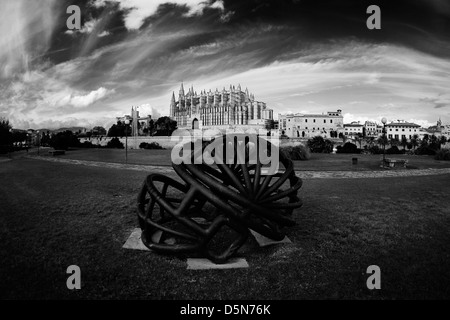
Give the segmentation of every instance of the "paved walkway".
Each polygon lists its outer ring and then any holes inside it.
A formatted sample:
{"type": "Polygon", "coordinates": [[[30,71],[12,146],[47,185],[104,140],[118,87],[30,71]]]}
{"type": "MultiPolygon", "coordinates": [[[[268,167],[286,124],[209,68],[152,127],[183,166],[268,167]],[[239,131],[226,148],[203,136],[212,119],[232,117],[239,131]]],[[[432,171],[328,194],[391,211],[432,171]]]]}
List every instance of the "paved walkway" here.
{"type": "MultiPolygon", "coordinates": [[[[450,174],[450,168],[434,169],[428,169],[391,170],[369,171],[307,171],[297,170],[297,175],[303,179],[329,179],[352,178],[374,178],[397,177],[424,176],[435,175],[450,174]]],[[[53,157],[48,157],[28,156],[27,158],[36,159],[46,161],[72,164],[77,165],[83,165],[97,167],[119,169],[124,169],[138,171],[145,171],[149,173],[174,174],[174,171],[171,166],[160,166],[144,165],[126,164],[91,161],[69,159],[53,157]]]]}

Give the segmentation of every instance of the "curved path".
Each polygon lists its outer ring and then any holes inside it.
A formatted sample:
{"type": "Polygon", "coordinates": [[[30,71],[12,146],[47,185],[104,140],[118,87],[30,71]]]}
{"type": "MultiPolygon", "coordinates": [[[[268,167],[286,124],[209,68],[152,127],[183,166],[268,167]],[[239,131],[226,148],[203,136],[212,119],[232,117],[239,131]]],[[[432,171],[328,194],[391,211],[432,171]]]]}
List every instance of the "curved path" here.
{"type": "MultiPolygon", "coordinates": [[[[435,175],[450,174],[450,168],[434,169],[428,169],[391,170],[369,171],[305,171],[297,170],[297,175],[303,179],[317,179],[362,178],[374,178],[397,177],[424,176],[435,175]]],[[[52,157],[48,157],[28,156],[28,158],[53,162],[65,163],[79,165],[118,169],[124,169],[138,171],[144,171],[153,173],[170,174],[174,174],[172,167],[168,166],[139,165],[91,161],[67,159],[52,157]]]]}

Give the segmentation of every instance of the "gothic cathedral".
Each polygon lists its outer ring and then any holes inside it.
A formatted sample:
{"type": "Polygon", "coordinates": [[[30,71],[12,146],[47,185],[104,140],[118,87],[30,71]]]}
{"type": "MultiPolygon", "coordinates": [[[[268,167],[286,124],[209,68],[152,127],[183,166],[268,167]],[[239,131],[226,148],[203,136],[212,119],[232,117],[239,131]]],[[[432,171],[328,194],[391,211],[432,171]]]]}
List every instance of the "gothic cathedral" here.
{"type": "Polygon", "coordinates": [[[201,91],[199,95],[194,90],[192,86],[186,94],[182,83],[178,97],[178,102],[175,98],[175,93],[173,93],[170,104],[170,117],[177,122],[178,128],[183,129],[217,129],[221,130],[242,128],[241,129],[253,128],[256,129],[264,129],[268,121],[273,119],[273,110],[266,107],[266,103],[255,100],[254,95],[249,93],[248,90],[242,91],[240,85],[236,88],[230,85],[229,90],[225,90],[212,92],[201,91]]]}

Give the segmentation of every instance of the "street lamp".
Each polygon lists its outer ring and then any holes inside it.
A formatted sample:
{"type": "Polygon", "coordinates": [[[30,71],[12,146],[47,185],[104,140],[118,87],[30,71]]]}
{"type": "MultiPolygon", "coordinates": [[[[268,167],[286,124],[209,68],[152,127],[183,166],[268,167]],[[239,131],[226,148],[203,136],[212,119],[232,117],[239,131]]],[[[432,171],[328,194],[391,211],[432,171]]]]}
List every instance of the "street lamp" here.
{"type": "Polygon", "coordinates": [[[385,165],[385,153],[386,137],[386,130],[385,126],[386,127],[387,120],[384,116],[381,120],[381,121],[383,124],[383,168],[385,165]]]}
{"type": "Polygon", "coordinates": [[[40,133],[38,129],[37,134],[37,138],[38,142],[37,140],[38,148],[38,155],[40,155],[40,133]]]}
{"type": "Polygon", "coordinates": [[[26,149],[27,154],[28,154],[31,143],[31,134],[29,133],[27,133],[26,149]]]}
{"type": "Polygon", "coordinates": [[[137,109],[140,107],[138,106],[136,107],[135,108],[135,119],[136,123],[134,123],[134,127],[135,126],[132,133],[134,134],[134,149],[137,149],[137,137],[139,134],[139,128],[138,113],[137,109]]]}
{"type": "Polygon", "coordinates": [[[127,148],[128,150],[127,143],[127,137],[128,125],[130,124],[130,120],[129,119],[125,119],[125,126],[126,142],[125,146],[126,154],[126,164],[127,162],[127,148]]]}
{"type": "Polygon", "coordinates": [[[14,149],[14,143],[12,137],[12,133],[13,131],[11,127],[8,132],[9,133],[8,138],[8,142],[7,140],[8,145],[7,146],[8,151],[8,155],[10,158],[12,157],[11,154],[14,149]]]}

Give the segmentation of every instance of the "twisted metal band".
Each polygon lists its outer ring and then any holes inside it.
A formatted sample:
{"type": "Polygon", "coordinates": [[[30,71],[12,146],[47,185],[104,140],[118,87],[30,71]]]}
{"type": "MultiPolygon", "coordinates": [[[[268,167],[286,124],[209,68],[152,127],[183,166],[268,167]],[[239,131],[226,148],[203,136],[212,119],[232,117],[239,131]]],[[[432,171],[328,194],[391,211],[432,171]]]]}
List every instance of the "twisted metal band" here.
{"type": "MultiPolygon", "coordinates": [[[[280,166],[278,172],[272,175],[263,175],[263,166],[259,160],[254,164],[250,164],[248,153],[241,163],[208,165],[204,162],[195,165],[193,161],[184,161],[179,164],[172,164],[174,170],[184,183],[160,174],[151,174],[145,179],[138,197],[138,218],[142,233],[142,241],[148,248],[161,253],[184,254],[195,254],[207,258],[216,263],[225,263],[230,257],[234,256],[247,239],[251,229],[273,240],[283,240],[284,234],[280,228],[295,224],[291,217],[293,210],[303,205],[297,194],[302,185],[302,180],[295,175],[293,163],[279,149],[275,148],[279,155],[280,166]],[[221,233],[225,228],[229,231],[221,233]]],[[[205,144],[201,149],[192,152],[192,160],[205,149],[205,144]]],[[[270,143],[263,138],[258,137],[257,144],[270,143]]],[[[245,140],[247,151],[249,142],[245,140]]]]}

